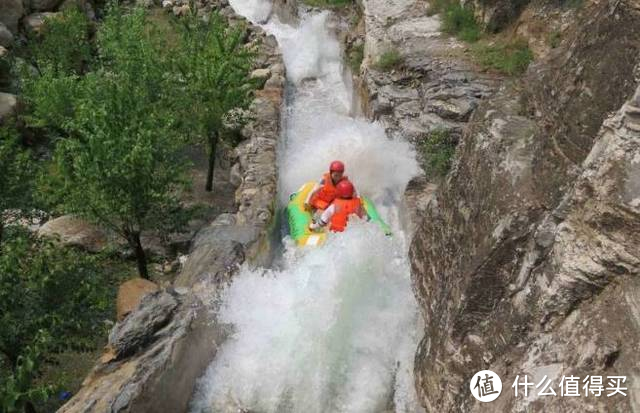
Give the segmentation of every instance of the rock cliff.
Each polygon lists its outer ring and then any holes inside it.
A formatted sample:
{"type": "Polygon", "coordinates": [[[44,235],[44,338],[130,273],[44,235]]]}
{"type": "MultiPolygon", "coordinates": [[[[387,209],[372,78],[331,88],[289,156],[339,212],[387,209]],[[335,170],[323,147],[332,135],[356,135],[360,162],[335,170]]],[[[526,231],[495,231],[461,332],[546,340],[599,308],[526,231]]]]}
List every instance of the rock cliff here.
{"type": "MultiPolygon", "coordinates": [[[[503,81],[495,92],[484,94],[461,132],[452,170],[432,194],[419,217],[410,251],[414,287],[426,321],[426,331],[416,356],[416,385],[423,404],[429,411],[636,411],[640,409],[638,357],[640,285],[637,278],[640,263],[639,212],[640,88],[640,4],[634,0],[586,2],[579,11],[563,15],[565,31],[560,46],[539,57],[522,78],[503,81]],[[627,376],[628,397],[515,397],[511,384],[525,374],[537,384],[546,374],[557,390],[562,376],[627,376]],[[470,396],[469,381],[476,371],[490,368],[501,376],[504,388],[496,403],[478,403],[470,396]]],[[[549,11],[549,2],[532,2],[510,16],[518,27],[518,12],[541,15],[549,11]]],[[[429,65],[440,57],[424,50],[429,76],[438,75],[429,65]]],[[[426,96],[427,104],[419,116],[425,116],[434,97],[426,96]]]]}

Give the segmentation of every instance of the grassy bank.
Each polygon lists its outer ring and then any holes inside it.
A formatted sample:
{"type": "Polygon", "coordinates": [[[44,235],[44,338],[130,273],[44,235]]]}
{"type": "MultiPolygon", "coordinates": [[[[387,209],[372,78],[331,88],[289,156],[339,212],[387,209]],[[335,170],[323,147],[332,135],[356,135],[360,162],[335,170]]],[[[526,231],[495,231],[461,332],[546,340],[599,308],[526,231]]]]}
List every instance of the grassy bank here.
{"type": "Polygon", "coordinates": [[[481,25],[476,19],[472,8],[463,7],[457,0],[433,0],[427,11],[431,14],[441,14],[443,32],[450,34],[461,40],[470,44],[473,58],[483,69],[496,71],[508,75],[515,75],[522,74],[527,68],[534,56],[529,47],[527,41],[521,38],[508,38],[502,35],[491,35],[485,32],[481,25]]]}

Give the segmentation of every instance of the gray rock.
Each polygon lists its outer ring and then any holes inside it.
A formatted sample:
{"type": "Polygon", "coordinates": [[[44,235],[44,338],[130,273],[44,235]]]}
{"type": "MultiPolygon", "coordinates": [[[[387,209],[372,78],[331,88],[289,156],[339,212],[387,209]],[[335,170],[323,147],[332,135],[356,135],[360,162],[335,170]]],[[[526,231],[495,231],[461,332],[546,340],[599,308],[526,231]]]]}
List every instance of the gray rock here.
{"type": "Polygon", "coordinates": [[[515,20],[524,7],[531,1],[529,0],[471,0],[476,15],[479,21],[483,22],[488,31],[495,32],[502,30],[510,23],[515,20]]]}
{"type": "Polygon", "coordinates": [[[0,23],[0,46],[7,48],[11,47],[13,43],[14,39],[13,35],[11,32],[4,23],[0,23]]]}
{"type": "Polygon", "coordinates": [[[58,239],[63,246],[75,246],[91,252],[98,252],[104,249],[107,245],[109,240],[106,233],[96,226],[87,222],[80,218],[69,215],[64,215],[48,221],[38,229],[38,235],[42,237],[48,237],[58,239]]]}
{"type": "MultiPolygon", "coordinates": [[[[452,170],[436,192],[415,233],[410,250],[413,283],[427,326],[415,360],[416,387],[423,404],[434,411],[484,411],[468,393],[468,378],[481,368],[498,372],[504,383],[513,383],[516,374],[538,377],[549,374],[557,385],[562,375],[621,375],[640,362],[635,344],[640,336],[640,284],[640,239],[637,235],[640,200],[640,93],[637,81],[640,57],[618,43],[617,27],[634,28],[626,34],[635,42],[640,41],[640,12],[628,4],[619,3],[622,22],[610,23],[606,4],[589,11],[595,33],[573,37],[562,47],[559,60],[539,63],[538,70],[529,70],[522,82],[508,83],[488,99],[479,102],[460,140],[452,170]],[[576,70],[595,60],[606,61],[621,54],[629,57],[629,66],[609,67],[605,77],[601,71],[576,70]],[[570,87],[577,80],[592,96],[570,87]],[[575,128],[578,113],[583,123],[575,128]]],[[[535,410],[554,412],[632,411],[635,403],[628,398],[598,400],[539,397],[529,407],[510,391],[493,403],[490,410],[519,412],[535,406],[535,410]]],[[[431,84],[426,93],[443,94],[446,90],[431,84]]],[[[584,28],[585,20],[570,23],[584,28]]]]}
{"type": "Polygon", "coordinates": [[[30,10],[37,12],[51,12],[57,9],[57,8],[62,2],[62,0],[29,0],[30,10]]]}
{"type": "Polygon", "coordinates": [[[17,103],[17,97],[12,94],[0,92],[0,124],[1,124],[10,117],[16,113],[17,103]]]}
{"type": "Polygon", "coordinates": [[[142,300],[136,310],[129,313],[122,322],[118,322],[112,330],[109,336],[109,345],[117,359],[131,355],[154,340],[155,333],[163,327],[168,324],[178,304],[175,298],[163,290],[158,292],[147,294],[142,300]]]}
{"type": "Polygon", "coordinates": [[[14,34],[18,34],[18,24],[25,12],[22,0],[0,0],[0,23],[4,24],[9,31],[14,34]]]}
{"type": "Polygon", "coordinates": [[[265,68],[261,69],[257,69],[251,72],[250,77],[252,79],[262,79],[266,81],[271,75],[271,70],[268,68],[265,68]]]}
{"type": "Polygon", "coordinates": [[[232,167],[230,171],[229,182],[236,187],[240,186],[242,182],[242,177],[240,165],[241,164],[237,163],[232,166],[232,167]]]}

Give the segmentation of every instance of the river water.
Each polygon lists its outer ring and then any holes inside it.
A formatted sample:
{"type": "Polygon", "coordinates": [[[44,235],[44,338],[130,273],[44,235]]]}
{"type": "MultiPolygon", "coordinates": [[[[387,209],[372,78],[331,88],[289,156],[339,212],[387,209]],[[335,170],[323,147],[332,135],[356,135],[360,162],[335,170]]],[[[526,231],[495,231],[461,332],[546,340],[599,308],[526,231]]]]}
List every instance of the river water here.
{"type": "MultiPolygon", "coordinates": [[[[223,296],[217,319],[232,326],[233,334],[218,350],[216,358],[199,381],[191,406],[191,412],[318,413],[423,412],[417,405],[413,381],[413,360],[422,327],[416,301],[412,293],[405,235],[398,217],[401,196],[407,183],[418,171],[415,155],[407,143],[388,139],[381,126],[356,116],[350,73],[344,64],[339,44],[331,28],[332,20],[328,12],[303,13],[296,27],[282,24],[275,16],[261,26],[277,38],[284,55],[288,81],[282,142],[278,154],[280,205],[303,183],[319,178],[333,159],[345,161],[348,174],[360,193],[370,197],[395,233],[388,238],[373,224],[354,221],[344,233],[331,236],[322,248],[298,250],[287,241],[277,268],[263,269],[242,268],[223,296]]],[[[231,4],[238,13],[255,22],[264,22],[270,14],[272,4],[267,0],[230,0],[231,4]]]]}

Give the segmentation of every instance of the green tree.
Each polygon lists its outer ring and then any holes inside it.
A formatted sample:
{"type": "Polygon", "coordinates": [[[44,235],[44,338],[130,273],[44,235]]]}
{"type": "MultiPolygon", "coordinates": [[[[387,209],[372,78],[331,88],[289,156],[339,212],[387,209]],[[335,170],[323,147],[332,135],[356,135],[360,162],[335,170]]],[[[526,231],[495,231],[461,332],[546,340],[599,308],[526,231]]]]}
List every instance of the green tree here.
{"type": "Polygon", "coordinates": [[[83,216],[113,230],[126,240],[135,253],[140,276],[148,279],[147,260],[140,238],[142,230],[175,227],[179,209],[178,191],[186,184],[185,173],[186,162],[181,154],[185,143],[177,134],[173,103],[176,83],[171,76],[169,63],[163,51],[166,46],[146,28],[144,11],[138,8],[127,14],[114,2],[107,9],[107,16],[97,34],[98,55],[92,65],[93,70],[80,77],[74,74],[62,74],[47,66],[25,91],[34,106],[33,115],[45,124],[52,122],[38,108],[55,107],[58,113],[63,102],[74,109],[54,120],[67,137],[56,142],[53,159],[56,173],[52,179],[58,202],[63,210],[83,216]],[[51,78],[60,84],[68,83],[73,90],[70,96],[66,95],[68,88],[49,88],[51,78]]]}
{"type": "Polygon", "coordinates": [[[176,62],[179,72],[185,83],[184,108],[188,110],[184,124],[188,133],[202,140],[208,152],[208,167],[206,190],[211,191],[213,187],[213,179],[216,149],[220,140],[233,136],[225,125],[229,123],[241,124],[244,120],[241,109],[246,109],[251,101],[251,93],[256,83],[250,79],[250,73],[255,53],[245,45],[246,30],[243,26],[230,27],[222,17],[215,13],[203,20],[194,12],[190,17],[185,19],[180,27],[180,46],[177,51],[176,62]]]}

